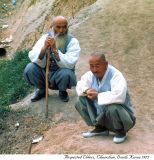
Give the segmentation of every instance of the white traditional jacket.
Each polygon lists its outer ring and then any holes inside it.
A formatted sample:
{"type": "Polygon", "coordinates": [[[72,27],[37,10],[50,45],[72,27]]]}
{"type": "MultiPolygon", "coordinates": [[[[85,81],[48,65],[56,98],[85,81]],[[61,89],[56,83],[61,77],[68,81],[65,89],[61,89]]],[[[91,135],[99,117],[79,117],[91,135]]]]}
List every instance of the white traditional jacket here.
{"type": "Polygon", "coordinates": [[[97,90],[98,94],[97,104],[101,106],[104,106],[110,104],[121,104],[125,105],[128,110],[131,111],[132,111],[132,106],[130,101],[130,97],[128,92],[127,85],[126,81],[121,72],[112,66],[110,65],[108,65],[108,67],[102,80],[99,82],[96,77],[95,77],[91,71],[89,71],[82,76],[80,81],[78,81],[76,88],[76,89],[78,96],[83,96],[86,89],[91,88],[97,90]]]}
{"type": "MultiPolygon", "coordinates": [[[[79,43],[77,39],[73,37],[70,41],[68,45],[67,44],[66,53],[62,53],[59,49],[58,51],[60,59],[60,61],[57,61],[57,65],[61,68],[67,68],[71,69],[74,68],[75,64],[76,64],[79,57],[80,51],[80,47],[79,43]]],[[[48,35],[49,34],[44,34],[36,43],[32,49],[29,53],[29,57],[31,61],[32,62],[36,63],[43,68],[45,67],[46,63],[46,56],[41,60],[38,58],[42,48],[44,45],[46,38],[48,35]]]]}

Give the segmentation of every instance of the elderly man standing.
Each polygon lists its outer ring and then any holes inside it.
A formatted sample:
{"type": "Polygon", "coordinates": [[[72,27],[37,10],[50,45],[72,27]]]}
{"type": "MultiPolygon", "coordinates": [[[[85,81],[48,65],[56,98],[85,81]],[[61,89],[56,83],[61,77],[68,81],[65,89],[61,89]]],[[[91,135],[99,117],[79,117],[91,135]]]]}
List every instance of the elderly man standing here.
{"type": "Polygon", "coordinates": [[[135,119],[132,108],[125,78],[123,77],[122,73],[112,66],[108,64],[103,53],[96,53],[91,55],[89,62],[90,67],[90,71],[89,71],[82,76],[80,81],[77,84],[76,90],[79,97],[77,102],[75,106],[77,110],[88,125],[95,126],[95,129],[90,132],[83,133],[83,136],[87,138],[99,135],[108,135],[110,130],[111,131],[116,133],[113,139],[114,143],[121,143],[125,141],[126,137],[126,132],[133,127],[135,123],[135,119]]]}
{"type": "Polygon", "coordinates": [[[75,65],[77,62],[79,57],[80,51],[80,46],[78,40],[68,33],[68,23],[65,17],[61,16],[56,16],[58,17],[53,18],[52,28],[51,32],[42,36],[37,42],[33,48],[29,53],[29,57],[31,61],[26,67],[24,71],[24,77],[27,82],[32,85],[36,87],[37,89],[34,95],[30,101],[34,102],[40,99],[45,96],[45,76],[46,68],[47,52],[50,51],[50,60],[49,73],[49,77],[48,81],[50,89],[59,90],[59,96],[62,101],[67,102],[69,101],[69,97],[67,91],[67,89],[69,89],[74,86],[76,86],[75,65]]]}

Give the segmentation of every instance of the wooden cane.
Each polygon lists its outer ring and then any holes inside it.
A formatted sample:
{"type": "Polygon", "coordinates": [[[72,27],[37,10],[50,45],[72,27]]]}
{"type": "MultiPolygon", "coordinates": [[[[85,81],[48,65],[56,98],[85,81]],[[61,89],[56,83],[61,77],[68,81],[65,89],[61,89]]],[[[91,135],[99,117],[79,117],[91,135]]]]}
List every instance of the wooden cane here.
{"type": "Polygon", "coordinates": [[[32,142],[30,140],[30,144],[28,154],[31,154],[32,146],[32,142]]]}
{"type": "Polygon", "coordinates": [[[46,71],[46,112],[45,115],[47,119],[48,117],[48,78],[49,72],[50,58],[50,50],[49,48],[47,54],[47,58],[46,71]]]}

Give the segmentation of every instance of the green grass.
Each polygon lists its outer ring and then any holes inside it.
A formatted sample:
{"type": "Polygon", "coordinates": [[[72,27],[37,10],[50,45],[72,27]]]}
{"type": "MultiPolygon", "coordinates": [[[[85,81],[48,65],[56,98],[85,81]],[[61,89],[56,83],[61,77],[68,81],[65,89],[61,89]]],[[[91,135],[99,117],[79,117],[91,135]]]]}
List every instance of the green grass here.
{"type": "Polygon", "coordinates": [[[0,107],[9,105],[10,104],[15,103],[22,99],[23,97],[27,95],[27,94],[30,90],[31,87],[27,84],[23,78],[23,73],[25,66],[29,63],[28,54],[28,50],[22,50],[24,51],[17,52],[12,60],[0,60],[0,75],[1,73],[0,80],[0,107]]]}

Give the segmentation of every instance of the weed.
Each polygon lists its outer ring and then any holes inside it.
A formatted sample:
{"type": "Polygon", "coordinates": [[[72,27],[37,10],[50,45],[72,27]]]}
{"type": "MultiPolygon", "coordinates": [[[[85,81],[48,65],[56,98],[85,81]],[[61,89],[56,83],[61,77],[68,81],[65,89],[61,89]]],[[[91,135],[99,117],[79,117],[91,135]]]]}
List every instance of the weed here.
{"type": "Polygon", "coordinates": [[[9,60],[1,60],[0,63],[0,74],[1,72],[0,81],[0,106],[6,106],[12,103],[15,103],[22,99],[30,90],[31,88],[25,81],[23,78],[23,71],[26,65],[29,61],[27,54],[28,54],[28,50],[24,50],[16,53],[13,59],[8,61],[9,60]]]}

